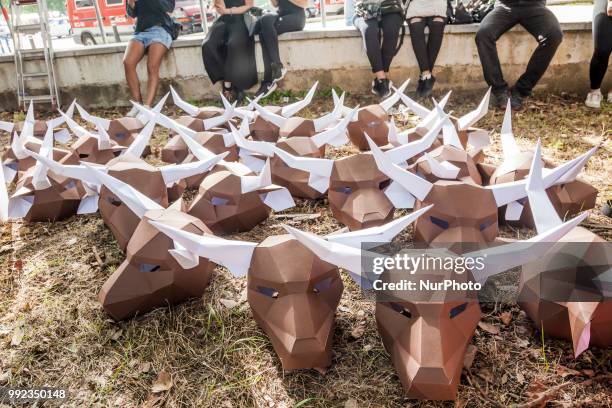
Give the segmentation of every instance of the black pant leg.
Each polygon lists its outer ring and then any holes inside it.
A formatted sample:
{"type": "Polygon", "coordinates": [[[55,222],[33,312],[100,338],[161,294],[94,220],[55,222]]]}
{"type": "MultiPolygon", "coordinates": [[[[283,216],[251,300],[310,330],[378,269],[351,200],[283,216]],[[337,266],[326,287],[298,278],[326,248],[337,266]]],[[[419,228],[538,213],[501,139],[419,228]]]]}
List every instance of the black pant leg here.
{"type": "Polygon", "coordinates": [[[275,47],[278,55],[278,34],[275,26],[276,22],[279,17],[277,13],[270,13],[261,17],[261,18],[258,22],[258,31],[262,52],[262,56],[264,67],[264,81],[271,81],[271,63],[273,59],[271,55],[271,50],[273,51],[275,47]]]}
{"type": "Polygon", "coordinates": [[[612,52],[612,17],[611,17],[604,13],[599,13],[594,17],[593,24],[594,51],[590,65],[590,73],[591,89],[599,89],[603,81],[605,75],[608,68],[610,56],[612,52]]]}
{"type": "Polygon", "coordinates": [[[360,31],[363,38],[367,56],[372,68],[372,72],[384,71],[380,41],[380,31],[377,19],[370,19],[366,20],[360,16],[354,19],[354,26],[360,31]]]}
{"type": "Polygon", "coordinates": [[[276,15],[276,18],[267,18],[267,15],[262,18],[261,25],[260,40],[262,43],[262,51],[265,46],[267,55],[264,55],[264,81],[271,81],[271,71],[270,64],[273,63],[281,64],[280,58],[278,36],[284,33],[297,31],[301,31],[305,27],[306,19],[304,10],[301,9],[287,14],[276,15]]]}
{"type": "Polygon", "coordinates": [[[383,68],[384,72],[389,72],[390,66],[394,57],[395,57],[397,49],[399,37],[401,27],[404,22],[402,15],[398,13],[391,13],[382,16],[382,22],[381,20],[383,36],[382,47],[381,46],[383,68]]]}
{"type": "Polygon", "coordinates": [[[501,35],[508,31],[518,23],[518,16],[515,10],[515,6],[511,7],[500,2],[484,19],[481,23],[475,38],[485,80],[488,85],[492,87],[494,91],[502,91],[508,88],[506,81],[504,80],[496,45],[497,41],[501,35]]]}
{"type": "Polygon", "coordinates": [[[428,20],[429,30],[429,34],[427,44],[428,60],[429,70],[432,71],[434,67],[441,48],[444,35],[445,24],[446,25],[445,21],[436,21],[435,17],[428,20]]]}
{"type": "Polygon", "coordinates": [[[419,18],[414,18],[409,21],[409,29],[412,47],[419,66],[420,71],[423,72],[430,69],[429,62],[429,58],[425,33],[426,22],[424,18],[420,18],[420,22],[414,20],[419,20],[419,18]]]}
{"type": "Polygon", "coordinates": [[[530,94],[532,90],[547,70],[554,56],[559,45],[561,44],[563,35],[560,25],[555,15],[545,6],[545,2],[538,2],[531,6],[524,6],[521,12],[520,24],[538,41],[538,46],[532,55],[529,61],[525,72],[518,80],[515,86],[516,90],[522,95],[526,96],[530,94]]]}
{"type": "Polygon", "coordinates": [[[227,56],[225,63],[226,81],[230,81],[236,87],[241,90],[246,90],[257,83],[257,76],[254,46],[254,39],[250,37],[241,15],[233,17],[240,17],[228,25],[227,56]]]}
{"type": "Polygon", "coordinates": [[[227,27],[225,23],[219,20],[217,20],[210,28],[208,35],[203,42],[201,47],[202,53],[202,57],[205,69],[212,83],[225,79],[225,71],[226,49],[225,47],[227,31],[227,27]]]}

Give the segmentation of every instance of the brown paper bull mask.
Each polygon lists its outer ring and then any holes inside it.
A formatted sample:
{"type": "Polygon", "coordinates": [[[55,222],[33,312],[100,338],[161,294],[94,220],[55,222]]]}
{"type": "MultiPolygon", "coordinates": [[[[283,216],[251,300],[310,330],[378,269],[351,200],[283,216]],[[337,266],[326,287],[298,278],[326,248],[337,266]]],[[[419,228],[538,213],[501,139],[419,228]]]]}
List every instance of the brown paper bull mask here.
{"type": "MultiPolygon", "coordinates": [[[[304,232],[287,227],[291,235],[272,236],[257,244],[201,237],[155,221],[155,226],[174,240],[175,244],[197,256],[209,259],[227,268],[236,276],[243,276],[248,273],[247,298],[257,322],[266,333],[281,361],[284,370],[308,369],[313,368],[321,370],[331,365],[334,317],[336,309],[343,291],[343,285],[337,267],[323,260],[312,252],[299,236],[304,232]]],[[[416,216],[409,215],[382,227],[345,234],[334,234],[327,237],[330,242],[341,242],[351,246],[353,251],[352,262],[360,262],[359,253],[362,242],[387,242],[404,229],[416,216]]]]}
{"type": "Polygon", "coordinates": [[[279,137],[285,138],[299,136],[311,137],[337,122],[342,115],[344,107],[342,104],[345,96],[343,95],[335,105],[334,110],[330,113],[316,119],[308,119],[295,116],[287,117],[274,113],[255,103],[254,104],[260,118],[279,128],[279,137]]]}
{"type": "MultiPolygon", "coordinates": [[[[417,198],[415,208],[420,208],[425,205],[435,204],[435,209],[429,215],[418,220],[415,226],[415,237],[418,241],[429,243],[491,242],[498,234],[498,207],[526,197],[525,180],[509,183],[484,187],[475,184],[449,180],[440,180],[432,183],[394,164],[372,141],[370,145],[379,170],[390,178],[392,182],[388,189],[396,193],[395,200],[409,202],[417,198]]],[[[545,178],[546,187],[562,181],[564,177],[582,167],[588,158],[589,152],[577,158],[549,171],[545,178]]]]}
{"type": "Polygon", "coordinates": [[[140,220],[127,246],[125,260],[115,271],[104,284],[99,294],[99,300],[107,313],[116,320],[122,320],[136,315],[145,313],[155,308],[178,304],[190,298],[202,296],[211,276],[214,266],[210,261],[198,262],[180,256],[182,250],[175,246],[171,240],[152,225],[151,221],[160,222],[199,235],[213,235],[201,221],[180,211],[180,202],[175,203],[172,207],[165,209],[130,186],[100,171],[89,168],[91,176],[111,190],[118,198],[122,200],[140,220]]]}
{"type": "MultiPolygon", "coordinates": [[[[548,195],[558,215],[564,218],[573,216],[584,210],[591,209],[595,207],[598,190],[591,185],[577,178],[580,168],[578,167],[563,177],[562,181],[547,189],[548,195]]],[[[512,129],[510,105],[508,103],[500,135],[504,160],[495,170],[489,181],[490,185],[505,183],[523,179],[528,175],[534,152],[520,150],[516,142],[512,129]]],[[[534,222],[529,203],[524,200],[520,204],[524,206],[519,218],[507,213],[507,207],[500,208],[500,220],[514,226],[534,228],[534,222]]],[[[589,155],[594,154],[598,147],[589,150],[589,155]]]]}
{"type": "MultiPolygon", "coordinates": [[[[260,115],[256,115],[254,120],[250,125],[250,133],[253,140],[258,141],[272,142],[273,143],[277,142],[280,136],[280,128],[272,122],[266,119],[260,115]]],[[[263,108],[275,115],[276,115],[286,118],[290,118],[311,103],[317,88],[318,82],[311,87],[311,88],[303,100],[282,107],[278,106],[264,106],[263,108]]],[[[307,136],[306,134],[301,136],[307,136]]],[[[254,101],[256,104],[257,100],[254,101]]]]}
{"type": "MultiPolygon", "coordinates": [[[[575,357],[579,355],[591,345],[599,346],[604,348],[612,346],[612,309],[610,272],[612,272],[612,254],[607,243],[604,239],[581,227],[576,227],[566,234],[550,252],[523,266],[519,291],[519,304],[546,336],[568,339],[572,341],[575,357]]],[[[527,190],[537,230],[541,233],[557,229],[562,223],[545,189],[542,179],[541,151],[538,143],[534,155],[534,165],[528,179],[527,190]]]]}
{"type": "Polygon", "coordinates": [[[371,154],[363,153],[339,159],[334,161],[330,179],[328,195],[330,208],[334,217],[340,222],[344,224],[351,230],[356,230],[384,224],[393,217],[394,206],[384,193],[384,189],[389,185],[389,178],[378,169],[375,161],[371,154]]]}
{"type": "Polygon", "coordinates": [[[187,210],[189,214],[201,219],[213,232],[224,234],[235,232],[248,231],[261,222],[268,218],[271,208],[279,212],[295,205],[288,191],[284,188],[272,184],[269,161],[268,161],[259,176],[238,166],[221,165],[216,168],[207,175],[200,185],[198,193],[187,210]]]}
{"type": "Polygon", "coordinates": [[[272,180],[277,184],[287,188],[294,197],[315,199],[321,197],[328,189],[333,162],[324,158],[326,144],[342,145],[347,142],[346,129],[357,110],[354,110],[335,126],[312,137],[300,137],[282,138],[275,145],[269,142],[253,141],[247,140],[245,136],[245,121],[239,132],[232,128],[232,132],[235,140],[240,149],[240,155],[244,163],[254,171],[258,171],[263,164],[265,158],[270,158],[271,164],[272,180]]]}
{"type": "MultiPolygon", "coordinates": [[[[9,217],[14,218],[22,218],[29,222],[62,220],[76,214],[80,204],[81,198],[85,196],[85,191],[80,181],[64,177],[51,171],[44,161],[37,160],[35,165],[26,171],[17,182],[15,191],[9,202],[9,217]]],[[[38,154],[25,150],[25,154],[41,156],[49,160],[53,153],[53,129],[49,128],[41,146],[38,154]]]]}
{"type": "MultiPolygon", "coordinates": [[[[238,152],[234,143],[227,143],[227,135],[219,132],[211,132],[205,131],[195,133],[192,137],[196,142],[210,151],[215,154],[220,154],[224,152],[228,152],[227,161],[236,161],[238,158],[238,152]]],[[[161,156],[163,162],[170,163],[183,163],[190,154],[189,148],[185,143],[180,135],[176,134],[170,139],[161,151],[161,156]]],[[[189,160],[195,159],[192,155],[189,160]]]]}
{"type": "MultiPolygon", "coordinates": [[[[378,292],[376,310],[376,318],[379,332],[408,397],[421,399],[446,400],[455,398],[463,364],[465,350],[473,335],[480,318],[480,309],[474,292],[439,290],[429,292],[421,291],[401,291],[378,292]]],[[[369,289],[378,287],[375,281],[377,275],[380,282],[396,282],[400,279],[430,280],[439,282],[451,276],[455,282],[473,282],[484,284],[489,277],[527,262],[533,261],[554,246],[556,241],[578,224],[585,217],[579,217],[564,224],[554,231],[542,234],[525,242],[513,243],[503,247],[507,251],[500,251],[499,247],[491,249],[483,249],[462,255],[466,257],[486,259],[482,268],[459,273],[454,270],[420,269],[414,272],[404,270],[404,274],[384,272],[380,276],[363,269],[369,267],[362,264],[362,259],[369,257],[368,252],[361,249],[368,240],[362,241],[360,245],[352,246],[343,241],[329,242],[333,235],[323,239],[301,231],[286,227],[299,241],[324,261],[348,271],[357,283],[369,289]]],[[[445,249],[428,250],[428,257],[437,252],[444,257],[457,257],[454,253],[445,249]]],[[[409,216],[415,218],[422,217],[430,207],[416,211],[409,216]]],[[[381,254],[370,254],[377,257],[381,254]]]]}
{"type": "Polygon", "coordinates": [[[122,320],[136,315],[145,313],[155,308],[178,304],[190,298],[201,297],[207,287],[215,265],[210,261],[199,262],[197,266],[189,268],[183,268],[167,250],[174,248],[172,241],[149,223],[152,220],[200,235],[212,233],[199,219],[173,209],[151,210],[146,213],[136,228],[126,248],[126,259],[115,271],[104,284],[99,294],[99,300],[106,312],[116,320],[122,320]]]}

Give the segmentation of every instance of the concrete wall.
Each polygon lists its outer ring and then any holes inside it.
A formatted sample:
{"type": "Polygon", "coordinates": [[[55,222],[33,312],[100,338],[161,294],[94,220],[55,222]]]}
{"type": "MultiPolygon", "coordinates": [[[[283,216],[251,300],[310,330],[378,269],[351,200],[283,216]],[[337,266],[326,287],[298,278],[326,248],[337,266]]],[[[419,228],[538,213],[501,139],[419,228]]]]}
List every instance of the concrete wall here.
{"type": "MultiPolygon", "coordinates": [[[[328,31],[309,31],[282,35],[281,56],[289,70],[283,85],[285,89],[303,90],[317,79],[323,87],[335,85],[354,93],[366,92],[371,80],[369,65],[358,34],[353,28],[328,31]]],[[[64,104],[76,96],[84,105],[102,107],[128,105],[127,93],[121,60],[126,44],[115,44],[56,52],[56,70],[64,104]]],[[[541,82],[538,88],[553,91],[586,92],[588,85],[588,67],[592,51],[591,23],[563,23],[564,39],[548,72],[541,82]]],[[[436,72],[439,87],[461,90],[481,89],[485,86],[474,40],[476,25],[448,26],[436,72]]],[[[163,90],[172,83],[186,99],[201,99],[216,95],[218,87],[213,87],[204,72],[200,49],[201,38],[184,38],[177,41],[162,65],[161,72],[163,90]]],[[[506,34],[499,40],[498,47],[505,74],[509,81],[515,80],[522,72],[536,44],[532,37],[522,29],[518,28],[506,34]]],[[[15,89],[15,72],[12,57],[0,57],[0,107],[10,110],[16,106],[15,89]]],[[[391,72],[392,79],[398,82],[408,77],[417,78],[418,68],[407,34],[402,48],[394,60],[391,72]]],[[[146,78],[146,64],[142,63],[139,72],[142,78],[146,78]]],[[[612,75],[607,75],[605,89],[612,86],[612,75]]],[[[262,66],[258,44],[258,67],[262,66]]]]}

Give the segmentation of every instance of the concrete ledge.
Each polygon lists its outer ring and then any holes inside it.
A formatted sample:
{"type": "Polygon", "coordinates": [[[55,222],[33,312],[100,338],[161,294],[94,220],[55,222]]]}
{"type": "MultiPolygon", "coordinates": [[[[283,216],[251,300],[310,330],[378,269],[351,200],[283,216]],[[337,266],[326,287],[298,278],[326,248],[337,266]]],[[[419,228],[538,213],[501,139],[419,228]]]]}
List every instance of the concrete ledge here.
{"type": "MultiPolygon", "coordinates": [[[[290,71],[282,85],[285,89],[301,90],[318,79],[323,86],[337,85],[349,91],[358,93],[366,90],[370,82],[369,67],[359,34],[355,29],[345,27],[334,29],[317,29],[281,35],[281,57],[290,71]]],[[[127,105],[129,101],[122,68],[122,58],[125,48],[125,42],[56,52],[56,71],[64,103],[77,96],[83,104],[100,107],[127,105]]],[[[437,85],[441,88],[468,89],[485,87],[474,39],[478,24],[448,26],[436,69],[437,85]]],[[[585,90],[588,84],[588,66],[592,51],[591,22],[563,23],[564,39],[549,70],[539,86],[544,89],[574,91],[585,90]]],[[[187,99],[200,99],[214,96],[217,91],[204,74],[200,48],[203,36],[185,36],[176,41],[161,67],[162,91],[169,84],[176,86],[187,99]]],[[[518,26],[501,38],[498,47],[505,74],[510,81],[519,76],[536,45],[532,37],[518,26]]],[[[14,109],[16,104],[15,91],[15,71],[12,56],[2,56],[0,60],[0,105],[4,109],[14,109]]],[[[394,60],[391,73],[395,82],[418,74],[418,67],[408,38],[394,60]]],[[[146,64],[141,64],[138,74],[146,80],[146,64]]],[[[258,67],[262,67],[260,49],[257,45],[258,67]]],[[[611,85],[612,79],[608,76],[607,86],[611,85]]]]}

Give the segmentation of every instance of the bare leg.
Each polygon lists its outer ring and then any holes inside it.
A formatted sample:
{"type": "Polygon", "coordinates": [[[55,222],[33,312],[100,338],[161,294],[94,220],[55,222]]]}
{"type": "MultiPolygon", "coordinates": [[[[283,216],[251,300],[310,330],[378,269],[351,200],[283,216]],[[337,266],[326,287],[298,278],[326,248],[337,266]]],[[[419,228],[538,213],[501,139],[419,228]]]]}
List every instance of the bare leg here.
{"type": "Polygon", "coordinates": [[[159,83],[159,71],[162,60],[168,49],[162,43],[154,43],[149,46],[147,63],[148,77],[146,105],[153,106],[159,83]]]}
{"type": "Polygon", "coordinates": [[[142,98],[140,90],[140,86],[136,68],[138,64],[144,56],[145,52],[144,44],[139,41],[129,41],[125,52],[123,61],[126,79],[129,87],[132,99],[142,104],[142,98]]]}

